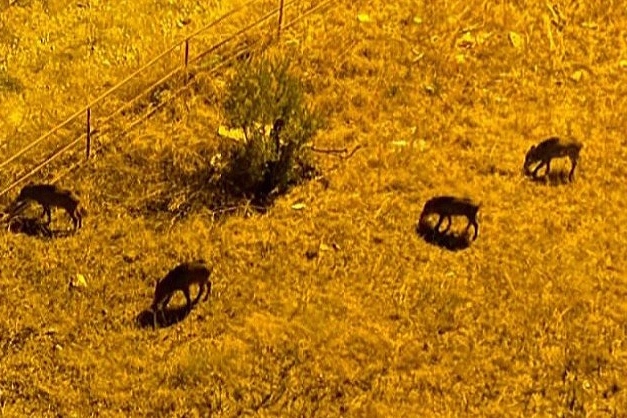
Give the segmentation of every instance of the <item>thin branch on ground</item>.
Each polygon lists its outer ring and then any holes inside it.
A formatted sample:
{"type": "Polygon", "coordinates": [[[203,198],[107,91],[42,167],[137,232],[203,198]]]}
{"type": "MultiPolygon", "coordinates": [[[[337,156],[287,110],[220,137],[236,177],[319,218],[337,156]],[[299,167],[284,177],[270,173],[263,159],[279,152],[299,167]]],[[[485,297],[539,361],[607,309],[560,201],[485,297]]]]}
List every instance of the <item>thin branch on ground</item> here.
{"type": "Polygon", "coordinates": [[[333,155],[338,157],[342,159],[348,159],[352,157],[356,152],[358,150],[363,147],[361,144],[356,146],[353,150],[349,152],[347,148],[337,149],[328,149],[316,148],[313,146],[310,147],[311,151],[317,153],[333,155]]]}

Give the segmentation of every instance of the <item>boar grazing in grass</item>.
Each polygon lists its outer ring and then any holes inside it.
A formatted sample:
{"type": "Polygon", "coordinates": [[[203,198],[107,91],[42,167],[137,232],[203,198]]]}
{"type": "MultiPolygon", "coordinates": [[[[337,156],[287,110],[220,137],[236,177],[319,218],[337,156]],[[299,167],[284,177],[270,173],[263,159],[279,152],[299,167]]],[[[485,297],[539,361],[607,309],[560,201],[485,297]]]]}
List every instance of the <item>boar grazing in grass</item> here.
{"type": "Polygon", "coordinates": [[[154,298],[151,307],[153,314],[153,320],[156,325],[156,320],[157,310],[162,312],[167,306],[175,291],[182,291],[186,299],[188,311],[191,310],[192,304],[190,293],[190,286],[193,284],[199,285],[199,292],[195,301],[196,303],[205,291],[205,297],[203,301],[207,300],[211,291],[211,286],[210,277],[213,269],[207,266],[204,260],[197,260],[195,261],[182,263],[174,268],[156,284],[154,298]]]}
{"type": "Polygon", "coordinates": [[[477,214],[481,204],[475,202],[468,198],[461,198],[450,196],[438,196],[427,201],[424,206],[420,218],[420,222],[423,223],[426,217],[432,214],[440,215],[438,221],[434,229],[439,233],[442,222],[446,218],[448,222],[445,232],[449,230],[452,224],[452,216],[460,215],[464,216],[468,219],[468,223],[466,227],[467,232],[471,225],[474,227],[474,232],[473,241],[478,237],[478,229],[477,214]]]}
{"type": "Polygon", "coordinates": [[[536,179],[538,171],[544,166],[546,166],[546,176],[550,171],[550,164],[552,159],[557,158],[568,157],[571,162],[571,169],[568,177],[571,182],[573,179],[574,174],[578,161],[580,152],[583,147],[582,143],[576,140],[566,140],[556,137],[552,137],[541,142],[537,145],[533,145],[528,151],[525,156],[524,169],[525,174],[530,174],[536,179]],[[534,163],[539,163],[531,173],[530,168],[534,163]]]}
{"type": "Polygon", "coordinates": [[[42,216],[47,216],[47,222],[51,224],[51,208],[56,207],[63,208],[68,214],[72,220],[75,230],[82,227],[82,219],[83,209],[80,204],[79,200],[71,191],[60,188],[58,186],[49,184],[30,184],[23,187],[18,196],[12,205],[12,216],[18,208],[23,207],[28,201],[34,201],[42,205],[43,209],[42,216]]]}

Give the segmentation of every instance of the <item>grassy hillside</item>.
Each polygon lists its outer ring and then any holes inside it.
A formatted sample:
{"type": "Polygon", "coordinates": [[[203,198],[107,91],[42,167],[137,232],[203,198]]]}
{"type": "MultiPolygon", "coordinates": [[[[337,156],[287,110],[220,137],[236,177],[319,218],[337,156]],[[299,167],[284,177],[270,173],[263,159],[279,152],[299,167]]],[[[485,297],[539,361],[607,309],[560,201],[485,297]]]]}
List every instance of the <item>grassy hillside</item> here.
{"type": "MultiPolygon", "coordinates": [[[[329,126],[314,139],[319,148],[362,147],[348,160],[316,155],[329,187],[316,180],[294,189],[263,215],[236,207],[226,218],[199,207],[180,219],[175,209],[191,195],[170,183],[207,163],[201,151],[215,148],[226,77],[200,77],[202,89],[173,103],[60,183],[79,192],[89,212],[78,235],[49,240],[4,232],[0,237],[0,411],[3,416],[323,416],[375,417],[414,416],[624,416],[627,412],[627,278],[625,270],[626,148],[627,7],[620,1],[599,6],[560,2],[556,11],[539,2],[389,2],[370,0],[358,7],[347,1],[291,30],[267,54],[290,55],[312,103],[325,110],[329,126]],[[144,325],[155,281],[181,260],[201,257],[214,264],[213,295],[177,324],[155,330],[144,325]],[[479,239],[467,250],[452,252],[427,243],[413,231],[424,201],[437,194],[469,195],[482,202],[479,239]],[[585,143],[574,183],[555,185],[530,182],[520,172],[528,146],[551,135],[574,136],[585,143]],[[85,275],[87,287],[78,289],[67,286],[76,272],[85,275]],[[305,203],[303,210],[292,210],[293,203],[305,203]]],[[[133,69],[127,62],[80,55],[69,61],[41,45],[40,36],[58,33],[56,52],[72,42],[91,39],[114,56],[132,53],[133,42],[121,42],[124,33],[137,42],[135,61],[138,66],[192,28],[176,26],[176,18],[190,16],[195,27],[228,9],[226,3],[136,2],[143,17],[132,20],[124,3],[91,2],[88,8],[60,2],[20,2],[3,11],[0,29],[6,68],[0,67],[1,160],[10,155],[11,144],[32,138],[133,69]],[[6,46],[18,38],[17,50],[6,46]]],[[[53,212],[53,228],[68,226],[64,212],[53,212]]],[[[555,171],[568,169],[567,159],[551,164],[555,171]]],[[[178,294],[171,305],[185,304],[178,294]]]]}

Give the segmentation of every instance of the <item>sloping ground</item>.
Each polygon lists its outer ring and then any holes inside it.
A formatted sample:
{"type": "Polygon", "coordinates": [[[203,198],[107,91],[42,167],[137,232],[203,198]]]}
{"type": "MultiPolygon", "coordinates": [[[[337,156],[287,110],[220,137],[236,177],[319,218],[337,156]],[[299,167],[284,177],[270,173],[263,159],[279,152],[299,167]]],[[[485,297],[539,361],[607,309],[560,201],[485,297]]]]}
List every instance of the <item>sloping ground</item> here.
{"type": "MultiPolygon", "coordinates": [[[[523,1],[519,7],[465,2],[417,6],[412,2],[389,3],[372,1],[359,10],[347,5],[338,6],[321,19],[311,19],[309,29],[287,35],[284,47],[294,58],[313,101],[329,112],[329,127],[314,140],[319,148],[364,146],[345,162],[320,154],[330,187],[313,182],[293,190],[264,215],[231,216],[214,223],[210,212],[201,209],[170,225],[171,216],[132,209],[163,185],[158,183],[171,161],[198,161],[188,147],[213,146],[219,117],[212,101],[200,96],[188,100],[189,113],[174,121],[166,111],[63,183],[79,190],[89,210],[84,229],[74,236],[48,241],[8,233],[1,236],[2,266],[0,282],[0,404],[4,415],[203,416],[209,412],[230,417],[249,412],[272,416],[621,416],[627,409],[624,378],[627,374],[627,284],[625,274],[625,118],[624,69],[626,13],[619,5],[563,7],[560,17],[543,5],[523,1]],[[176,325],[155,331],[135,324],[150,303],[154,281],[180,260],[203,257],[215,265],[213,296],[176,325]],[[423,242],[413,230],[425,199],[448,193],[467,194],[482,202],[479,239],[465,251],[450,252],[423,242]],[[519,171],[528,146],[552,134],[567,136],[570,131],[585,143],[574,184],[554,186],[529,182],[519,171]],[[69,278],[77,272],[86,275],[86,289],[68,289],[69,278]],[[358,13],[369,13],[370,22],[358,22],[358,13]],[[303,210],[292,210],[294,202],[306,203],[303,210]]],[[[553,170],[567,169],[566,161],[555,161],[553,170]]],[[[65,215],[58,211],[54,223],[61,228],[65,215]]]]}

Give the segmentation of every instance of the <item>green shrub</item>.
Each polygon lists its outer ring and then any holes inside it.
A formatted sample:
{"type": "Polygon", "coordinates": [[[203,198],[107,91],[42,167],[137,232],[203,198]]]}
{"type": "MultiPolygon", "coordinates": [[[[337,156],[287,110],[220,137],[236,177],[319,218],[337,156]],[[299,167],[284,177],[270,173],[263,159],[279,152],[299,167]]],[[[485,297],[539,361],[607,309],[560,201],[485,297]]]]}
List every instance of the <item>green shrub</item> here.
{"type": "Polygon", "coordinates": [[[290,187],[312,176],[316,171],[312,163],[309,143],[322,124],[321,117],[318,111],[306,104],[300,80],[289,72],[289,60],[271,60],[262,58],[243,63],[240,68],[227,85],[227,96],[223,104],[224,115],[230,128],[242,128],[245,139],[224,144],[222,149],[225,165],[222,177],[222,187],[230,195],[249,198],[259,202],[267,203],[269,198],[285,193],[290,187]]]}

